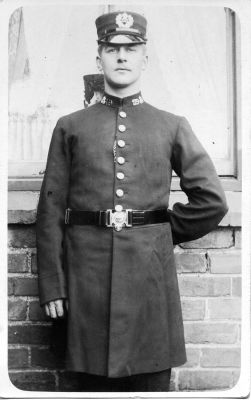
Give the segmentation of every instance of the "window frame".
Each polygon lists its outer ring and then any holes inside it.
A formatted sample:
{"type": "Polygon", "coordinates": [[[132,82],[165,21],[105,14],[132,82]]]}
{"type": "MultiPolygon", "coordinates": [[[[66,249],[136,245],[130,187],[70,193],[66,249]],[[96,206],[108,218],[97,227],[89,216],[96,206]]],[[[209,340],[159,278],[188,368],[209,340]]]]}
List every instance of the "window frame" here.
{"type": "MultiPolygon", "coordinates": [[[[225,8],[226,14],[227,55],[228,90],[230,128],[233,140],[233,150],[234,176],[220,176],[223,187],[225,191],[241,191],[241,132],[240,109],[240,99],[241,95],[240,90],[240,25],[237,20],[237,16],[235,12],[229,8],[225,8]]],[[[17,176],[13,175],[8,177],[8,191],[39,191],[42,183],[43,177],[29,175],[24,174],[23,176],[17,176]]],[[[173,177],[171,187],[171,191],[181,191],[178,177],[173,177]]],[[[36,166],[41,165],[41,171],[44,167],[44,162],[35,161],[33,162],[28,162],[27,165],[36,164],[36,166]]],[[[11,162],[10,165],[15,171],[15,165],[20,165],[20,162],[11,162]]],[[[110,5],[104,7],[104,12],[110,11],[110,5]]],[[[24,161],[22,165],[26,165],[24,161]]]]}

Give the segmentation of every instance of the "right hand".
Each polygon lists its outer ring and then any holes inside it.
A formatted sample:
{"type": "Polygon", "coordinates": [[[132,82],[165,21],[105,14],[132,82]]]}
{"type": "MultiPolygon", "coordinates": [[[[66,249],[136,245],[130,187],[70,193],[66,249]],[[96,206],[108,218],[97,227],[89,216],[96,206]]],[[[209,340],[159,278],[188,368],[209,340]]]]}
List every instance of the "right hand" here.
{"type": "Polygon", "coordinates": [[[45,305],[44,307],[46,315],[51,318],[55,319],[64,317],[65,313],[64,308],[64,304],[65,302],[65,307],[68,312],[68,300],[64,299],[56,299],[58,300],[51,301],[46,304],[45,305]]]}

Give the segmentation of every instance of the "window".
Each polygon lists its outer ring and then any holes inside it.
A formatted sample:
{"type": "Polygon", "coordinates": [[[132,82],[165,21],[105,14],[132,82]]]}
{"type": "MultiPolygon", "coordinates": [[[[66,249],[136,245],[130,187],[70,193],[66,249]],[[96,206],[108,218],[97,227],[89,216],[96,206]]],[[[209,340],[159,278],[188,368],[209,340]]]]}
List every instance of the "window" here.
{"type": "MultiPolygon", "coordinates": [[[[238,179],[239,175],[237,130],[238,126],[237,109],[236,20],[234,13],[222,7],[168,6],[136,6],[129,9],[146,14],[149,25],[148,35],[149,41],[149,66],[143,77],[142,84],[142,92],[145,100],[162,109],[187,117],[199,139],[212,157],[219,175],[223,178],[227,188],[239,189],[238,179]]],[[[103,12],[117,10],[118,6],[89,5],[85,6],[74,5],[61,7],[54,6],[26,7],[17,9],[10,18],[9,37],[9,89],[10,93],[9,108],[9,165],[10,187],[15,188],[39,188],[45,165],[51,134],[57,120],[60,116],[84,107],[84,92],[83,77],[97,72],[95,63],[96,53],[96,33],[94,19],[103,12]]],[[[174,179],[174,188],[178,188],[174,179]]]]}

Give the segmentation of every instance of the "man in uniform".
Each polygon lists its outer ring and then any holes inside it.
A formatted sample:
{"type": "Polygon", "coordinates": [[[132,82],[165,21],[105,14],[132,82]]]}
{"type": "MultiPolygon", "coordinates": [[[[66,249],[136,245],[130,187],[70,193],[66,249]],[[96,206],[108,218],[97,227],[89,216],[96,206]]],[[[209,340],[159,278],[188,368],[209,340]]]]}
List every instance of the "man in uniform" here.
{"type": "Polygon", "coordinates": [[[81,110],[60,118],[53,132],[44,179],[39,200],[37,219],[37,240],[40,298],[47,314],[53,318],[59,318],[66,314],[68,328],[66,365],[69,370],[83,373],[83,381],[91,382],[94,376],[100,376],[94,382],[104,386],[94,388],[86,385],[87,390],[168,391],[171,368],[185,363],[186,359],[181,308],[173,250],[173,245],[198,238],[215,229],[227,211],[224,193],[214,167],[208,155],[197,139],[186,119],[158,109],[145,102],[140,92],[140,75],[147,65],[146,42],[146,19],[141,15],[131,12],[116,12],[100,16],[96,21],[99,47],[97,61],[98,69],[104,73],[105,92],[101,101],[85,110],[81,110]],[[172,173],[173,169],[180,178],[181,187],[188,197],[188,204],[176,203],[172,210],[168,209],[172,173]]]}

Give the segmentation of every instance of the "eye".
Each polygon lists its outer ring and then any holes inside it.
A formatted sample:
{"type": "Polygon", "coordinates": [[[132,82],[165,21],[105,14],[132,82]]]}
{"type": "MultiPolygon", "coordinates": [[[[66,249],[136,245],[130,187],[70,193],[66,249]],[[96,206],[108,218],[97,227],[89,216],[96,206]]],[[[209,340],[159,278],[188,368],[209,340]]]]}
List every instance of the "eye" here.
{"type": "Polygon", "coordinates": [[[116,51],[114,47],[108,47],[106,50],[107,53],[114,53],[116,51]]]}
{"type": "Polygon", "coordinates": [[[128,46],[127,51],[130,52],[135,52],[136,51],[135,47],[131,46],[128,46]]]}

